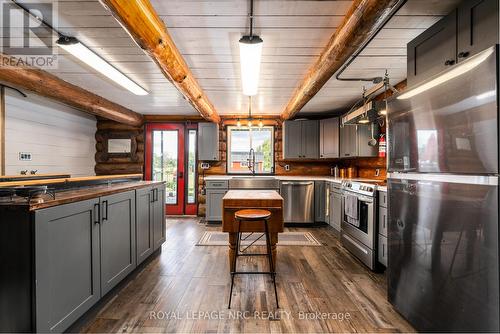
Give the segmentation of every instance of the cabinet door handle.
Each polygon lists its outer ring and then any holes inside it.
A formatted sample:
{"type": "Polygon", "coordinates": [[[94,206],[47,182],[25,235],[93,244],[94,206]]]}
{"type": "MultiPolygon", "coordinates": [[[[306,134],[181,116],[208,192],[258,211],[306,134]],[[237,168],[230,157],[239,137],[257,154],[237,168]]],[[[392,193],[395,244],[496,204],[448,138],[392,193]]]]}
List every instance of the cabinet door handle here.
{"type": "Polygon", "coordinates": [[[471,54],[467,51],[463,51],[465,52],[460,52],[458,55],[459,58],[465,58],[469,56],[471,54]]]}
{"type": "Polygon", "coordinates": [[[102,219],[103,222],[107,220],[108,218],[108,202],[109,201],[105,200],[103,201],[102,202],[103,207],[102,205],[103,210],[102,219]]]}
{"type": "Polygon", "coordinates": [[[154,198],[155,202],[158,201],[158,196],[159,192],[158,188],[155,188],[155,200],[154,198]]]}
{"type": "Polygon", "coordinates": [[[94,219],[94,223],[100,224],[100,205],[99,203],[95,203],[94,206],[94,219]],[[95,217],[96,216],[97,214],[97,217],[95,217]]]}
{"type": "Polygon", "coordinates": [[[152,204],[155,200],[154,201],[155,195],[154,197],[155,189],[151,189],[150,193],[151,191],[151,197],[150,201],[152,204]]]}
{"type": "Polygon", "coordinates": [[[446,60],[444,64],[446,66],[450,66],[455,64],[455,60],[446,60]]]}

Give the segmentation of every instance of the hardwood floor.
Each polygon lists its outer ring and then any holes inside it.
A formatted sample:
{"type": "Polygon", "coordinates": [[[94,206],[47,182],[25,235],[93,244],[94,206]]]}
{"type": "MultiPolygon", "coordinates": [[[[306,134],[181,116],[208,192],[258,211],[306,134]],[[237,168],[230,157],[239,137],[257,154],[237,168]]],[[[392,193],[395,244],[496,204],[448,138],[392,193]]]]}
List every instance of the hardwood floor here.
{"type": "MultiPolygon", "coordinates": [[[[323,245],[319,247],[289,246],[278,246],[277,271],[278,294],[281,308],[276,310],[272,282],[270,276],[250,275],[236,277],[231,311],[227,309],[230,280],[227,256],[228,248],[223,246],[194,246],[206,229],[218,230],[220,226],[205,227],[194,218],[169,218],[167,226],[167,240],[161,252],[116,289],[74,326],[69,331],[92,332],[201,332],[208,333],[235,332],[414,332],[413,328],[399,316],[386,299],[385,275],[370,272],[349,254],[342,246],[330,227],[308,228],[323,245]]],[[[243,258],[239,264],[240,269],[252,270],[267,269],[264,258],[243,258]]]]}

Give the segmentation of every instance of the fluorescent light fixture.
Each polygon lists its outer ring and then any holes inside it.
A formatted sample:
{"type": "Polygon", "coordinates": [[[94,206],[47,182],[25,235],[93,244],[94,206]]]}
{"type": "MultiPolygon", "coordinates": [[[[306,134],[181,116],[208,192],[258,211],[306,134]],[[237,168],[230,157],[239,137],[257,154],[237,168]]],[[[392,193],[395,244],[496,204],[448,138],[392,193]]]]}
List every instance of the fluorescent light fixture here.
{"type": "Polygon", "coordinates": [[[368,124],[369,122],[369,120],[367,119],[362,119],[358,121],[359,123],[364,124],[368,124]]]}
{"type": "Polygon", "coordinates": [[[461,63],[451,70],[407,92],[397,97],[397,99],[407,99],[417,95],[426,91],[432,88],[457,77],[475,68],[490,56],[494,51],[493,49],[490,49],[463,63],[461,63]]]}
{"type": "Polygon", "coordinates": [[[60,47],[105,76],[136,95],[148,95],[148,92],[141,87],[103,59],[73,37],[61,36],[56,42],[60,47]]]}
{"type": "Polygon", "coordinates": [[[243,95],[252,96],[257,94],[260,71],[260,67],[262,52],[263,40],[258,36],[244,36],[239,40],[240,52],[240,63],[243,95]]]}

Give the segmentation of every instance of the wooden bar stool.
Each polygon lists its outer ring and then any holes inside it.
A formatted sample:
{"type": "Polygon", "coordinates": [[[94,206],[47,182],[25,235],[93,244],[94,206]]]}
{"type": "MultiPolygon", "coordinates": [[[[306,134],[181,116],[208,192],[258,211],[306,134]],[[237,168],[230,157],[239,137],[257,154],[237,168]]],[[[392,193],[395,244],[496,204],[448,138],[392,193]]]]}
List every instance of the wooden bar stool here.
{"type": "Polygon", "coordinates": [[[236,212],[235,215],[235,220],[238,224],[236,247],[236,251],[233,260],[233,271],[231,273],[231,285],[228,309],[230,309],[235,275],[244,274],[268,274],[272,277],[274,286],[277,309],[279,307],[276,283],[276,274],[273,261],[272,254],[269,230],[268,225],[268,221],[271,216],[271,211],[260,209],[244,209],[236,212]],[[259,272],[237,271],[236,268],[237,258],[240,256],[267,256],[269,263],[270,271],[264,272],[259,272]],[[247,246],[240,252],[241,241],[249,238],[253,233],[253,232],[242,240],[241,225],[242,222],[264,222],[265,232],[251,243],[251,244],[247,246]],[[246,250],[256,242],[261,239],[265,234],[266,240],[266,245],[267,253],[245,253],[246,250]]]}

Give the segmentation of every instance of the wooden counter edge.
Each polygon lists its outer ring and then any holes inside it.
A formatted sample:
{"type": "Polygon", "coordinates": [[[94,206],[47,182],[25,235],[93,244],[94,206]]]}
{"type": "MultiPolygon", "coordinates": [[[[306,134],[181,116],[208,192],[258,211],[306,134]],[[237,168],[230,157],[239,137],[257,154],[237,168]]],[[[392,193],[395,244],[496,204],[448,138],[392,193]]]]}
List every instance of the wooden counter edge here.
{"type": "Polygon", "coordinates": [[[131,178],[136,178],[140,177],[142,180],[143,174],[119,174],[117,175],[103,175],[97,176],[75,177],[69,178],[47,179],[40,180],[18,181],[0,182],[0,187],[13,186],[43,185],[50,184],[55,184],[66,183],[87,181],[102,180],[111,180],[131,178]]]}

